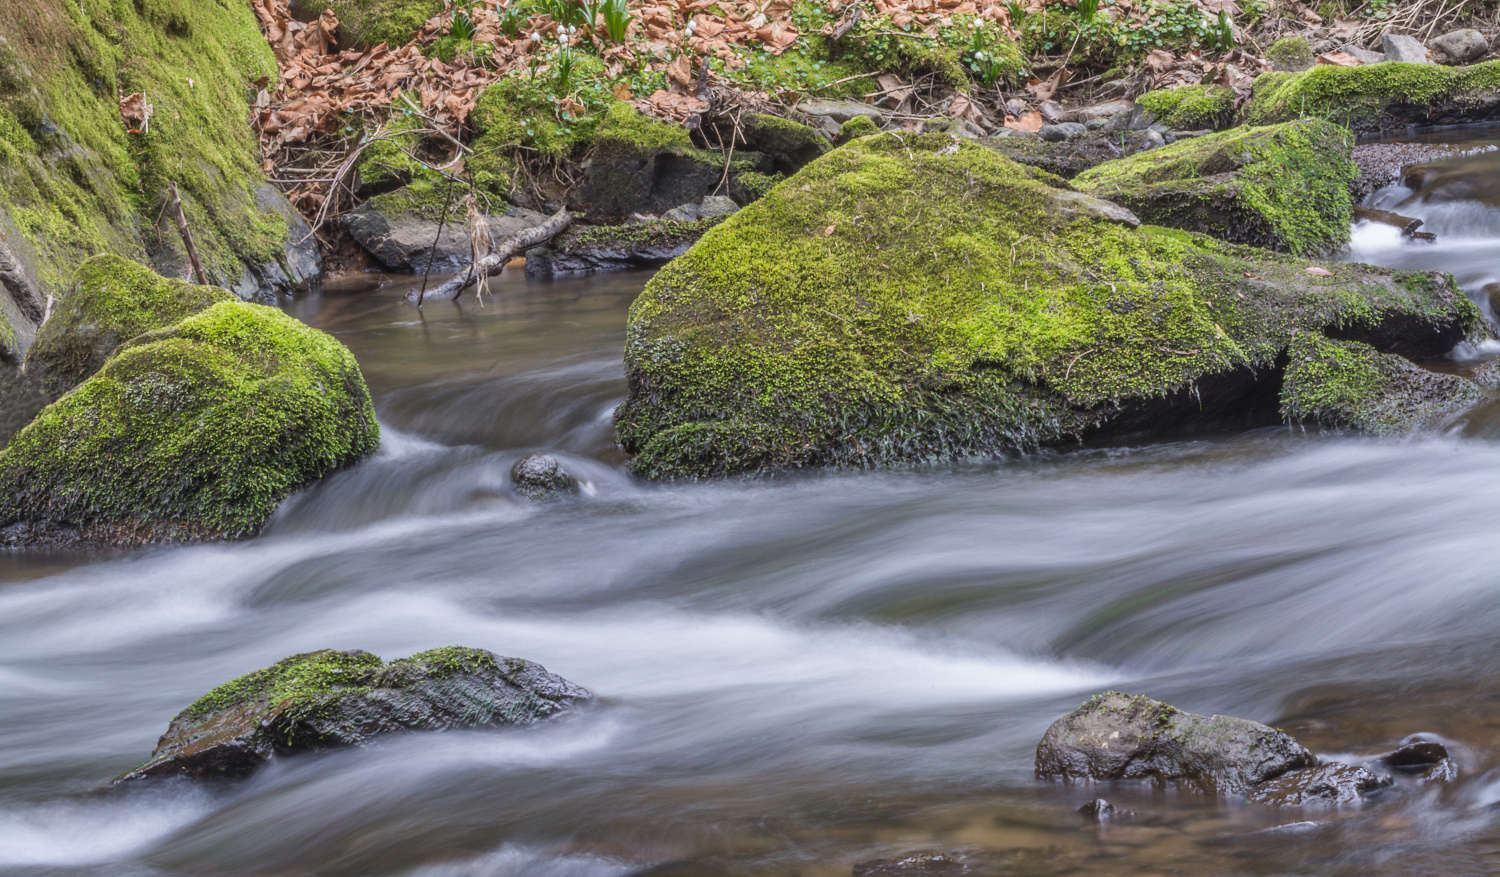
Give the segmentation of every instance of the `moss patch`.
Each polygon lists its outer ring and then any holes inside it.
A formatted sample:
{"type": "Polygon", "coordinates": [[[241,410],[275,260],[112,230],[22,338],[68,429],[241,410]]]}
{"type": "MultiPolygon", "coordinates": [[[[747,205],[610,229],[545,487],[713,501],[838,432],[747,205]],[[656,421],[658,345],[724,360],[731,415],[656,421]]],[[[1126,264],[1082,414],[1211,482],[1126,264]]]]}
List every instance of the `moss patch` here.
{"type": "Polygon", "coordinates": [[[718,227],[658,273],[632,308],[625,352],[631,395],[616,413],[617,434],[643,476],[668,478],[817,465],[864,466],[992,453],[1074,440],[1095,428],[1123,423],[1147,401],[1204,391],[1222,377],[1271,371],[1297,330],[1379,326],[1396,317],[1424,327],[1420,337],[1450,343],[1484,325],[1481,315],[1446,281],[1361,266],[1332,264],[1327,279],[1304,274],[1306,263],[1155,226],[1131,229],[1101,217],[1050,175],[1008,161],[983,146],[942,137],[887,133],[830,152],[718,227]]]}
{"type": "Polygon", "coordinates": [[[1359,173],[1350,158],[1353,140],[1346,130],[1318,119],[1256,128],[1240,128],[1188,140],[1105,163],[1081,173],[1073,181],[1083,190],[1126,206],[1148,222],[1207,233],[1225,240],[1268,247],[1298,254],[1319,254],[1348,243],[1352,204],[1348,188],[1359,173]]]}
{"type": "Polygon", "coordinates": [[[1185,131],[1223,128],[1231,122],[1235,98],[1233,90],[1217,85],[1194,85],[1160,90],[1146,93],[1137,99],[1137,104],[1152,113],[1156,121],[1174,130],[1185,131]]]}
{"type": "Polygon", "coordinates": [[[867,116],[856,116],[842,124],[836,143],[842,145],[858,138],[879,133],[881,128],[867,116]]]}
{"type": "Polygon", "coordinates": [[[1298,72],[1311,68],[1315,62],[1314,54],[1307,40],[1301,37],[1283,37],[1272,44],[1266,52],[1266,57],[1273,65],[1276,70],[1286,72],[1298,72]]]}
{"type": "Polygon", "coordinates": [[[1301,73],[1269,73],[1256,78],[1251,101],[1242,109],[1242,120],[1257,125],[1308,117],[1321,117],[1362,131],[1421,121],[1445,121],[1492,117],[1497,109],[1496,92],[1500,90],[1500,60],[1462,67],[1422,64],[1386,63],[1348,67],[1320,65],[1301,73]]]}
{"type": "Polygon", "coordinates": [[[237,302],[220,302],[168,328],[144,334],[125,345],[97,374],[42,412],[0,452],[0,526],[22,525],[22,541],[68,539],[125,544],[196,538],[239,538],[255,534],[289,493],[370,453],[378,443],[378,428],[367,389],[351,353],[334,339],[274,309],[237,302]]]}
{"type": "Polygon", "coordinates": [[[1400,357],[1378,352],[1374,347],[1358,342],[1333,340],[1307,332],[1295,339],[1288,352],[1289,362],[1283,383],[1282,406],[1286,418],[1339,430],[1349,430],[1376,435],[1392,435],[1439,427],[1458,414],[1492,397],[1472,381],[1457,375],[1429,372],[1400,357]]]}
{"type": "Polygon", "coordinates": [[[443,0],[294,0],[293,4],[306,14],[317,15],[331,7],[340,21],[341,41],[360,46],[387,43],[394,46],[404,46],[429,19],[443,11],[443,0]]]}

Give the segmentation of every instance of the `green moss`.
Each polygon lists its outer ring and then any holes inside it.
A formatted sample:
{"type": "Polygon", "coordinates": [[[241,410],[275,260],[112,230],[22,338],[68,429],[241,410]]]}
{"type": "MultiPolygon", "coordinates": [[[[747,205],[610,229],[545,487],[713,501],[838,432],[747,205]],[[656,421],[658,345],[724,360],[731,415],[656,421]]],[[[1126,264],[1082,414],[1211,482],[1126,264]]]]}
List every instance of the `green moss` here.
{"type": "MultiPolygon", "coordinates": [[[[557,83],[551,78],[518,75],[501,79],[489,87],[480,98],[471,117],[475,135],[471,144],[474,152],[467,162],[478,186],[504,196],[514,190],[518,158],[523,156],[557,162],[567,159],[592,142],[603,117],[608,126],[608,117],[602,108],[585,104],[589,112],[578,118],[559,115],[556,100],[557,83]]],[[[579,55],[575,78],[603,78],[603,64],[595,58],[579,55]]]]}
{"type": "Polygon", "coordinates": [[[625,352],[631,395],[615,415],[618,439],[647,477],[684,477],[811,465],[868,466],[1033,448],[1075,439],[1133,404],[1211,386],[1214,376],[1271,369],[1297,329],[1380,323],[1390,311],[1474,332],[1484,321],[1447,283],[1361,266],[1332,265],[1329,278],[1309,277],[1305,263],[1179,231],[1109,222],[1056,177],[1013,163],[975,143],[887,132],[832,151],[723,223],[658,273],[632,308],[625,352]]]}
{"type": "Polygon", "coordinates": [[[149,330],[164,328],[217,302],[233,300],[233,296],[222,290],[164,278],[144,267],[115,256],[97,256],[81,265],[74,283],[40,331],[27,354],[27,373],[45,382],[54,396],[78,385],[101,368],[117,346],[149,330]]]}
{"type": "Polygon", "coordinates": [[[881,129],[867,116],[857,116],[845,122],[841,127],[835,143],[842,145],[858,138],[879,133],[881,129]]]}
{"type": "Polygon", "coordinates": [[[1146,93],[1137,99],[1137,104],[1150,111],[1158,122],[1172,129],[1185,131],[1223,128],[1232,119],[1235,96],[1231,89],[1215,85],[1195,85],[1165,89],[1146,93]]]}
{"type": "Polygon", "coordinates": [[[1492,397],[1474,382],[1460,376],[1427,371],[1398,356],[1381,353],[1369,345],[1357,342],[1332,340],[1317,334],[1305,333],[1297,337],[1288,350],[1289,363],[1283,382],[1282,407],[1285,418],[1337,429],[1347,429],[1375,435],[1394,435],[1443,426],[1458,414],[1492,397]]]}
{"type": "Polygon", "coordinates": [[[387,139],[378,140],[365,147],[356,166],[361,192],[387,191],[423,176],[437,176],[415,158],[421,148],[421,137],[413,132],[424,129],[425,125],[418,117],[397,114],[392,117],[386,128],[387,139]]]}
{"type": "Polygon", "coordinates": [[[745,114],[742,120],[742,134],[749,148],[766,154],[775,160],[778,171],[793,172],[829,150],[831,145],[827,137],[821,132],[809,126],[782,117],[759,113],[745,114]]]}
{"type": "Polygon", "coordinates": [[[274,309],[236,302],[220,302],[166,329],[145,333],[124,345],[97,374],[45,410],[0,453],[0,522],[65,531],[87,541],[131,543],[193,538],[238,538],[255,534],[289,493],[370,453],[378,442],[378,428],[367,390],[351,353],[334,339],[274,309]]]}
{"type": "Polygon", "coordinates": [[[1266,57],[1278,71],[1296,72],[1308,69],[1314,65],[1314,54],[1307,40],[1301,37],[1283,37],[1272,44],[1266,52],[1266,57]]]}
{"type": "Polygon", "coordinates": [[[1385,63],[1352,67],[1320,65],[1301,73],[1269,73],[1256,78],[1251,101],[1243,108],[1242,119],[1249,124],[1265,124],[1307,117],[1319,117],[1357,128],[1379,127],[1384,121],[1402,121],[1441,113],[1460,116],[1465,110],[1483,105],[1500,86],[1500,60],[1462,67],[1423,64],[1385,63]]]}
{"type": "Polygon", "coordinates": [[[308,14],[317,15],[331,7],[340,22],[341,35],[346,35],[349,42],[356,45],[372,45],[387,43],[393,46],[404,46],[428,20],[443,11],[443,0],[298,0],[295,4],[308,14]]]}
{"type": "Polygon", "coordinates": [[[1347,243],[1352,214],[1349,186],[1358,175],[1351,159],[1352,138],[1346,130],[1318,119],[1256,128],[1240,128],[1187,140],[1098,165],[1077,175],[1073,182],[1085,191],[1122,204],[1149,222],[1208,233],[1220,238],[1302,254],[1322,253],[1347,243]]]}
{"type": "Polygon", "coordinates": [[[654,166],[665,156],[674,156],[682,164],[696,164],[704,175],[721,172],[725,158],[718,153],[693,146],[688,131],[683,127],[648,119],[625,102],[616,102],[610,106],[599,125],[586,179],[574,194],[574,203],[596,218],[621,217],[650,205],[652,210],[668,210],[677,204],[654,204],[654,166]]]}

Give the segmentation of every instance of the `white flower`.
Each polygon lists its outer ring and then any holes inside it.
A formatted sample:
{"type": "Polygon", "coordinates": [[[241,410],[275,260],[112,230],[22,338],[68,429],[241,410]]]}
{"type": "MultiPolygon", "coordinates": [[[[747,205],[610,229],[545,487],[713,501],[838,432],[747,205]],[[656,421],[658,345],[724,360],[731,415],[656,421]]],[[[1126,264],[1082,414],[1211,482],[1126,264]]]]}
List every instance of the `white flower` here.
{"type": "Polygon", "coordinates": [[[686,29],[688,33],[692,33],[696,27],[696,20],[692,19],[687,22],[686,29]]]}
{"type": "Polygon", "coordinates": [[[560,33],[558,37],[559,44],[566,46],[568,42],[568,37],[566,33],[560,33]]]}
{"type": "Polygon", "coordinates": [[[533,32],[530,38],[532,42],[541,43],[542,38],[539,32],[533,32]]]}

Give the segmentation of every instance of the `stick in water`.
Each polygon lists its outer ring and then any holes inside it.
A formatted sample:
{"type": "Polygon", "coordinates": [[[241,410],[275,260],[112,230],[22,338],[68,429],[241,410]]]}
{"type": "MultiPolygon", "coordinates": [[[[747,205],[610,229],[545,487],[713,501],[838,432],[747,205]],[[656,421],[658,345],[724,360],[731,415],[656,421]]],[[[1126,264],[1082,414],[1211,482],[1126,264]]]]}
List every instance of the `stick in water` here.
{"type": "Polygon", "coordinates": [[[170,205],[173,210],[175,221],[181,236],[197,281],[199,285],[209,285],[208,281],[186,219],[176,182],[169,182],[170,205]]]}
{"type": "Polygon", "coordinates": [[[429,257],[424,275],[422,287],[415,300],[418,307],[422,305],[426,292],[431,269],[437,254],[442,234],[451,204],[453,185],[451,178],[448,183],[447,192],[436,236],[429,257]]]}
{"type": "MultiPolygon", "coordinates": [[[[498,274],[516,254],[546,242],[570,227],[574,219],[565,208],[559,210],[542,225],[523,230],[505,239],[490,254],[470,265],[467,271],[452,278],[427,293],[426,297],[454,299],[477,277],[498,274]]],[[[418,302],[420,294],[414,291],[408,293],[407,300],[414,303],[418,302]]]]}

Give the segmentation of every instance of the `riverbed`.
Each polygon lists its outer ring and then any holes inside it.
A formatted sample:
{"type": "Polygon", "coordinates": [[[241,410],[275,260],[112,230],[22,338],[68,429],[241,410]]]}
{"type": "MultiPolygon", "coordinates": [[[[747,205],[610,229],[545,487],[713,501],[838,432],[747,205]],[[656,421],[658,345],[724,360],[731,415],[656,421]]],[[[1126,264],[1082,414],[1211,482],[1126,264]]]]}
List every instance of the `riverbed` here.
{"type": "MultiPolygon", "coordinates": [[[[856,863],[921,850],[962,851],[980,873],[1037,875],[1290,874],[1494,874],[1500,862],[1500,414],[1481,410],[1441,433],[1392,442],[1314,435],[1286,427],[1179,442],[885,471],[661,487],[632,480],[613,441],[610,413],[627,392],[620,362],[627,311],[648,273],[537,281],[515,274],[491,283],[491,298],[405,305],[406,280],[369,278],[287,304],[287,311],[347,343],[363,366],[384,430],[379,454],[291,499],[261,537],[242,543],[85,555],[0,554],[0,873],[48,875],[794,875],[847,877],[856,863]],[[237,785],[107,784],[145,759],[173,715],[213,685],[300,651],[358,647],[390,659],[453,643],[529,658],[597,693],[598,705],[532,728],[388,737],[365,749],[289,758],[237,785]],[[1284,728],[1325,758],[1374,756],[1419,731],[1448,741],[1461,774],[1447,786],[1396,789],[1358,810],[1280,811],[1138,786],[1065,786],[1033,778],[1033,749],[1049,722],[1105,688],[1146,694],[1194,712],[1244,716],[1284,728]],[[515,497],[509,467],[531,451],[554,453],[583,482],[579,496],[543,505],[515,497]],[[1136,815],[1100,827],[1074,811],[1098,794],[1136,815]]],[[[1472,296],[1500,277],[1500,211],[1463,204],[1402,208],[1439,235],[1436,245],[1401,240],[1395,228],[1357,226],[1351,259],[1453,271],[1472,296]]],[[[1391,207],[1402,194],[1388,189],[1371,200],[1391,207]]]]}

